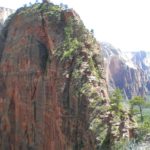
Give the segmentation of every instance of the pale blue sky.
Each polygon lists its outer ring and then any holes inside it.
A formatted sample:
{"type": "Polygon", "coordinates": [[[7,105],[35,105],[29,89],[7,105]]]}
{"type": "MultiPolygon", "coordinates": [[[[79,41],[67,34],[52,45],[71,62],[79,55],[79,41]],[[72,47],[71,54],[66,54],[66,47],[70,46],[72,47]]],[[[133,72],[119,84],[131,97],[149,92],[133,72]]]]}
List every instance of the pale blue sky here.
{"type": "MultiPolygon", "coordinates": [[[[150,51],[150,0],[86,0],[88,1],[82,0],[52,0],[52,2],[58,3],[62,2],[68,4],[68,6],[73,8],[78,12],[85,24],[89,29],[94,29],[94,31],[96,38],[100,41],[106,41],[111,43],[115,46],[127,51],[140,50],[146,50],[150,51]]],[[[11,8],[16,8],[26,3],[28,4],[31,1],[32,3],[36,1],[36,0],[0,0],[0,6],[3,6],[11,8]]]]}

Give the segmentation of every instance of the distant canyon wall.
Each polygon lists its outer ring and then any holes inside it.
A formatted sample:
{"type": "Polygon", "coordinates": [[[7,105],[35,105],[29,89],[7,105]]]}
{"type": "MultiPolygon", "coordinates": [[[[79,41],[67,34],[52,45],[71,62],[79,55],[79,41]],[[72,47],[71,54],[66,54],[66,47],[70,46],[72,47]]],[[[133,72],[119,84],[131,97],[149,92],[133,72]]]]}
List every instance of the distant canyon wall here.
{"type": "Polygon", "coordinates": [[[137,95],[144,96],[148,95],[150,92],[150,74],[149,76],[150,70],[150,66],[149,59],[150,53],[148,52],[141,51],[137,52],[123,52],[120,50],[112,46],[111,44],[107,43],[101,43],[101,46],[103,53],[105,61],[106,70],[107,76],[107,82],[109,86],[109,90],[111,93],[114,89],[119,88],[123,91],[125,97],[128,99],[132,98],[132,97],[137,95]]]}
{"type": "Polygon", "coordinates": [[[5,21],[8,17],[10,15],[15,11],[13,10],[8,8],[0,7],[0,30],[1,30],[5,22],[5,21]]]}

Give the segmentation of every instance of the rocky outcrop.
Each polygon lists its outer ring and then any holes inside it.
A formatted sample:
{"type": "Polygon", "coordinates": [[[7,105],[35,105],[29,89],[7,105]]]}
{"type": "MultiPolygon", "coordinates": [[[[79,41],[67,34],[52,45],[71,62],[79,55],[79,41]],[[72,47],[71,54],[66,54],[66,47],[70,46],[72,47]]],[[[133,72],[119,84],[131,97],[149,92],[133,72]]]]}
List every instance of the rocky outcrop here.
{"type": "Polygon", "coordinates": [[[7,8],[0,7],[0,30],[1,30],[3,26],[5,21],[9,15],[11,15],[14,11],[14,10],[7,8]]]}
{"type": "Polygon", "coordinates": [[[109,85],[109,88],[110,92],[114,90],[112,89],[118,88],[122,89],[126,98],[129,99],[137,95],[145,96],[145,95],[149,94],[149,88],[148,90],[149,84],[149,69],[148,62],[146,65],[146,63],[148,60],[146,52],[138,52],[128,53],[122,52],[118,49],[114,48],[111,44],[105,43],[101,43],[101,45],[104,57],[105,57],[105,63],[107,70],[107,81],[109,85]]]}
{"type": "Polygon", "coordinates": [[[95,150],[95,136],[89,129],[89,121],[90,115],[89,106],[91,93],[87,92],[92,88],[97,96],[101,97],[104,96],[106,103],[108,99],[105,80],[101,77],[99,73],[94,71],[95,67],[103,68],[100,60],[97,64],[95,59],[99,54],[99,46],[93,42],[93,38],[84,27],[80,20],[76,19],[75,14],[70,10],[63,11],[57,6],[45,3],[47,4],[36,4],[29,8],[22,8],[15,13],[10,21],[2,32],[0,44],[1,46],[0,81],[0,118],[1,122],[0,127],[0,149],[6,150],[4,149],[17,150],[21,149],[52,150],[77,150],[81,149],[88,150],[95,150]]]}
{"type": "Polygon", "coordinates": [[[43,4],[35,4],[30,7],[20,8],[12,17],[3,29],[0,36],[0,149],[5,150],[26,150],[30,149],[34,150],[92,150],[99,149],[104,144],[109,145],[109,150],[116,136],[122,137],[125,133],[129,136],[128,129],[124,131],[125,122],[128,124],[130,120],[127,114],[124,118],[118,118],[119,125],[115,125],[115,114],[110,112],[110,106],[105,75],[103,58],[101,54],[98,44],[91,33],[86,30],[79,16],[72,10],[63,10],[58,6],[51,3],[45,3],[43,4]],[[114,134],[114,130],[119,132],[114,134]]]}

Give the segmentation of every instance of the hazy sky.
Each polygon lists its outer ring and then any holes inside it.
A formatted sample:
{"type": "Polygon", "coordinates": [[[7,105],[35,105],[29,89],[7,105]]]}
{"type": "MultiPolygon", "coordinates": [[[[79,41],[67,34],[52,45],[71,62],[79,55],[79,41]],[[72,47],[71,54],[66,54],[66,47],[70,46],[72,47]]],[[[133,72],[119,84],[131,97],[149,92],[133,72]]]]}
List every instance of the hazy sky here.
{"type": "MultiPolygon", "coordinates": [[[[149,50],[150,52],[150,0],[52,0],[52,2],[58,3],[62,2],[68,4],[69,7],[73,7],[79,14],[87,27],[90,29],[94,29],[95,36],[96,36],[99,41],[106,41],[111,43],[115,46],[127,51],[132,50],[130,51],[137,50],[149,50]]],[[[36,1],[36,0],[0,0],[0,6],[3,6],[11,8],[16,8],[26,3],[28,4],[31,1],[32,3],[36,1]]]]}

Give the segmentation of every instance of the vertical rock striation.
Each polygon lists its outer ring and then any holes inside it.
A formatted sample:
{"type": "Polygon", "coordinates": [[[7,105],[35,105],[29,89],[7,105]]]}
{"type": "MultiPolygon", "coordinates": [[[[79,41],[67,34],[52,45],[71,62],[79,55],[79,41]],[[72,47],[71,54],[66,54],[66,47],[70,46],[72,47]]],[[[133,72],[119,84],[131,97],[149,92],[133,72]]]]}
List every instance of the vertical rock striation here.
{"type": "Polygon", "coordinates": [[[148,87],[149,87],[149,80],[150,82],[149,73],[149,53],[143,52],[138,52],[128,53],[122,52],[118,49],[114,48],[111,44],[107,43],[101,43],[101,47],[105,58],[105,62],[107,70],[107,84],[108,82],[110,93],[113,89],[118,88],[120,88],[124,93],[124,94],[127,99],[131,99],[132,97],[137,95],[144,96],[148,95],[150,91],[148,87]]]}
{"type": "Polygon", "coordinates": [[[30,7],[21,8],[13,15],[11,20],[7,23],[0,36],[0,122],[0,149],[5,150],[80,150],[92,150],[96,149],[96,137],[103,137],[97,141],[101,144],[110,131],[110,121],[113,116],[108,111],[110,106],[107,91],[107,87],[105,77],[103,58],[99,52],[99,45],[93,37],[93,35],[86,30],[78,15],[72,10],[63,10],[58,6],[51,4],[46,3],[42,4],[36,4],[30,7]],[[101,136],[101,131],[97,134],[92,131],[96,131],[94,125],[98,122],[95,127],[106,127],[101,136]]]}

